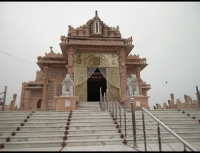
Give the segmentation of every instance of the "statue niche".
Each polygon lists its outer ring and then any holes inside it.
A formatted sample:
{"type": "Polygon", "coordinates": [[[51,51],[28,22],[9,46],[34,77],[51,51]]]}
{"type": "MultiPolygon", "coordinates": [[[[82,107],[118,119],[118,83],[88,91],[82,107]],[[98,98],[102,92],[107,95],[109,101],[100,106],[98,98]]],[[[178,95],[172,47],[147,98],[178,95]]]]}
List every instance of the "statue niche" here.
{"type": "Polygon", "coordinates": [[[127,96],[138,95],[139,95],[139,93],[138,80],[135,74],[131,74],[131,77],[129,78],[127,78],[127,96]]]}
{"type": "Polygon", "coordinates": [[[73,96],[73,89],[74,85],[73,81],[70,77],[68,73],[62,83],[62,96],[73,96]]]}

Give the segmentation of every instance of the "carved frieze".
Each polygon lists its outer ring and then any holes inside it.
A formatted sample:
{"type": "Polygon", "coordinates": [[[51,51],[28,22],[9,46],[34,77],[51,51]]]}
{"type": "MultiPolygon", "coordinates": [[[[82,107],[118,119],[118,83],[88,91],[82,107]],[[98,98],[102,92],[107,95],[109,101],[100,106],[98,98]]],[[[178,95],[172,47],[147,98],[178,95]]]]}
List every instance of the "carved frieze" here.
{"type": "Polygon", "coordinates": [[[108,53],[92,52],[78,52],[75,54],[75,58],[74,62],[75,66],[83,66],[94,67],[92,66],[97,67],[118,67],[119,63],[118,65],[118,55],[115,53],[108,53]]]}

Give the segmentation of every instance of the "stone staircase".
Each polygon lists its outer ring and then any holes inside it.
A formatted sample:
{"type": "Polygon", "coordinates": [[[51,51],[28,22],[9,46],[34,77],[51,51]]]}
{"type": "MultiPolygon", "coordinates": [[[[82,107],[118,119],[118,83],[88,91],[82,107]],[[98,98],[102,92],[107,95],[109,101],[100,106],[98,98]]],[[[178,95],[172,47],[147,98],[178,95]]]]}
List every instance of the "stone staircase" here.
{"type": "MultiPolygon", "coordinates": [[[[121,133],[119,133],[119,129],[115,126],[120,126],[119,111],[117,113],[118,115],[117,120],[113,120],[112,114],[108,111],[103,111],[100,109],[99,102],[81,102],[77,104],[76,110],[72,111],[36,111],[0,112],[0,151],[75,151],[99,150],[114,150],[114,148],[119,151],[138,151],[136,150],[144,151],[144,142],[142,122],[142,111],[140,110],[135,111],[137,147],[133,150],[133,143],[132,115],[130,111],[126,112],[126,134],[125,136],[124,115],[124,110],[121,111],[121,133]]],[[[200,125],[198,117],[200,114],[200,110],[186,110],[182,111],[172,110],[148,110],[153,114],[161,121],[163,122],[185,140],[198,150],[200,151],[199,141],[200,143],[200,125]],[[192,119],[195,114],[196,119],[192,119]]],[[[157,123],[148,115],[144,112],[146,134],[147,150],[150,151],[158,151],[157,141],[158,143],[157,127],[157,123]]],[[[163,151],[183,151],[183,145],[171,134],[160,125],[162,148],[163,151]]]]}
{"type": "Polygon", "coordinates": [[[62,151],[65,147],[96,146],[123,145],[123,140],[118,132],[108,111],[103,111],[100,109],[99,102],[83,102],[78,104],[76,110],[72,111],[39,111],[33,112],[29,111],[25,112],[0,112],[0,142],[2,151],[19,150],[28,151],[31,147],[34,151],[37,147],[39,151],[45,148],[53,148],[58,151],[58,150],[62,151]]]}

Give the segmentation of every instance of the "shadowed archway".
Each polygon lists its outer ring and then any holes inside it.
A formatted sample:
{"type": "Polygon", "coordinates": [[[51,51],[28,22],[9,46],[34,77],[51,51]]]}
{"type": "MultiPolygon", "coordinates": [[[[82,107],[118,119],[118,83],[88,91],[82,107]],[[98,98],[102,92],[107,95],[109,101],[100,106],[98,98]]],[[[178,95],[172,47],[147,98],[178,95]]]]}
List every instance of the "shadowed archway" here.
{"type": "Polygon", "coordinates": [[[99,70],[98,67],[93,74],[88,78],[87,83],[87,97],[88,97],[87,101],[90,102],[100,102],[100,88],[101,86],[102,96],[105,91],[106,93],[106,80],[99,70]]]}
{"type": "Polygon", "coordinates": [[[41,103],[42,99],[39,99],[37,103],[37,108],[41,108],[41,103]]]}

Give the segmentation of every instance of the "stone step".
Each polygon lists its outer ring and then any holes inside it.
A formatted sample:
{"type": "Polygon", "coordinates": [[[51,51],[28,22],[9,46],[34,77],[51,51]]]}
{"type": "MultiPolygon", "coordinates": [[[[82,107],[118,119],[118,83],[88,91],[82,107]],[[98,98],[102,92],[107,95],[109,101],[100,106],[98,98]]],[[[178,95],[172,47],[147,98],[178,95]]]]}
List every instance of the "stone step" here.
{"type": "Polygon", "coordinates": [[[65,141],[67,144],[66,148],[68,146],[72,147],[70,146],[89,146],[93,145],[94,146],[109,145],[118,145],[116,144],[120,145],[123,144],[123,139],[119,138],[115,138],[117,139],[104,139],[98,140],[98,139],[82,140],[72,140],[68,139],[65,141]]]}
{"type": "Polygon", "coordinates": [[[90,128],[97,129],[109,129],[113,128],[113,131],[115,129],[115,125],[113,124],[109,124],[111,125],[82,125],[76,126],[70,125],[69,129],[71,129],[76,130],[74,129],[78,130],[90,128]]]}
{"type": "MultiPolygon", "coordinates": [[[[46,135],[40,134],[42,135],[34,135],[18,136],[19,135],[12,136],[10,137],[9,135],[10,141],[11,142],[22,142],[26,141],[24,142],[29,141],[57,141],[55,140],[59,141],[63,139],[64,134],[58,135],[46,135]]],[[[0,141],[2,140],[6,141],[6,138],[8,137],[2,136],[0,137],[0,141]]]]}
{"type": "MultiPolygon", "coordinates": [[[[86,119],[76,119],[70,118],[71,122],[70,120],[70,123],[82,123],[80,122],[85,123],[87,123],[96,122],[94,123],[99,122],[108,122],[113,123],[114,121],[110,118],[99,118],[95,120],[95,118],[91,119],[92,120],[86,119]]],[[[35,124],[40,123],[48,123],[46,124],[50,123],[54,123],[53,124],[57,123],[57,124],[61,123],[62,124],[66,124],[68,121],[68,119],[59,120],[53,119],[52,119],[44,120],[46,119],[42,120],[32,119],[26,122],[23,123],[26,124],[32,123],[30,124],[37,123],[35,124]]]]}
{"type": "Polygon", "coordinates": [[[176,123],[166,123],[166,125],[170,128],[176,128],[174,127],[178,128],[177,127],[181,128],[185,127],[194,128],[200,128],[200,126],[198,122],[196,123],[194,123],[190,124],[192,123],[186,124],[181,124],[181,123],[177,125],[176,123]]]}
{"type": "Polygon", "coordinates": [[[161,114],[152,114],[158,118],[170,118],[168,119],[172,118],[176,118],[185,119],[189,117],[189,116],[186,115],[188,114],[175,114],[171,115],[167,114],[169,115],[161,114]]]}
{"type": "MultiPolygon", "coordinates": [[[[193,132],[190,131],[186,132],[177,132],[178,135],[182,137],[189,137],[187,136],[192,137],[196,137],[194,138],[199,137],[200,139],[200,131],[198,132],[193,132]]],[[[155,137],[159,135],[158,134],[157,131],[147,131],[146,129],[146,135],[147,133],[146,137],[151,137],[151,136],[155,137]]],[[[173,136],[170,132],[166,131],[161,131],[161,137],[173,137],[173,136]]],[[[143,138],[143,131],[140,130],[139,132],[137,129],[136,134],[138,136],[142,136],[143,138]]],[[[130,131],[128,132],[127,133],[127,138],[129,137],[133,137],[133,133],[134,132],[130,131]]]]}
{"type": "Polygon", "coordinates": [[[167,117],[161,116],[156,116],[157,118],[161,120],[161,119],[164,120],[181,120],[179,121],[186,120],[191,120],[193,116],[184,116],[180,117],[176,116],[177,117],[173,117],[165,116],[167,117]]]}
{"type": "MultiPolygon", "coordinates": [[[[167,136],[169,137],[161,138],[161,143],[180,143],[180,139],[179,141],[176,137],[172,136],[167,136]]],[[[186,137],[182,137],[183,139],[189,143],[194,142],[199,142],[200,140],[200,138],[198,137],[193,137],[195,136],[189,137],[190,136],[186,137]]],[[[147,137],[146,140],[147,143],[155,143],[155,141],[157,145],[158,143],[158,137],[156,136],[154,137],[147,137]]],[[[142,137],[137,137],[137,143],[139,144],[143,144],[144,142],[144,138],[142,137]]],[[[133,138],[129,137],[130,138],[126,138],[127,142],[127,144],[133,144],[133,138]]]]}
{"type": "Polygon", "coordinates": [[[181,127],[175,127],[177,126],[171,128],[171,130],[173,130],[175,132],[181,132],[186,131],[184,132],[191,131],[199,131],[199,127],[190,127],[186,126],[179,128],[181,127]]]}
{"type": "Polygon", "coordinates": [[[180,120],[181,121],[175,120],[160,120],[167,125],[173,124],[177,124],[178,121],[179,123],[179,125],[184,125],[182,124],[188,125],[189,124],[194,125],[198,125],[199,124],[198,121],[192,120],[184,120],[186,121],[180,120]]]}
{"type": "MultiPolygon", "coordinates": [[[[18,136],[19,135],[13,136],[9,136],[10,140],[10,142],[15,142],[32,141],[56,141],[54,140],[60,141],[65,136],[64,134],[56,135],[40,135],[36,134],[38,135],[34,135],[18,136]]],[[[106,139],[115,139],[120,138],[120,134],[116,132],[115,133],[111,133],[97,134],[69,134],[67,135],[67,139],[72,140],[85,140],[85,138],[90,139],[99,139],[97,140],[106,139]]],[[[0,141],[2,142],[6,141],[7,136],[0,136],[0,141]]]]}
{"type": "MultiPolygon", "coordinates": [[[[28,126],[19,127],[21,131],[28,131],[32,130],[30,131],[39,130],[44,131],[52,129],[50,130],[60,130],[65,129],[66,125],[62,125],[56,126],[57,125],[51,126],[35,126],[37,125],[30,126],[26,125],[28,126]]],[[[94,128],[94,129],[97,128],[102,129],[111,128],[115,129],[115,125],[113,124],[83,124],[81,125],[71,125],[70,124],[69,129],[77,129],[77,130],[81,129],[94,128]]],[[[7,130],[12,131],[17,129],[18,128],[14,126],[12,127],[6,127],[6,131],[7,130]]],[[[0,131],[3,131],[5,128],[1,128],[0,126],[0,131]]]]}
{"type": "MultiPolygon", "coordinates": [[[[27,131],[21,130],[19,131],[15,131],[16,135],[14,136],[36,135],[57,135],[64,134],[66,130],[65,129],[59,130],[51,130],[41,131],[40,129],[36,129],[33,131],[27,131]]],[[[112,129],[114,128],[108,129],[101,129],[95,128],[97,129],[89,128],[88,129],[78,130],[69,129],[68,132],[68,134],[73,134],[71,135],[76,134],[74,135],[79,134],[100,134],[111,133],[115,133],[116,135],[117,129],[112,129]]],[[[0,136],[4,136],[8,137],[13,136],[10,134],[14,131],[7,131],[3,132],[0,132],[0,136]]]]}
{"type": "Polygon", "coordinates": [[[17,127],[21,125],[21,123],[23,123],[23,121],[21,122],[15,123],[5,123],[4,121],[3,125],[1,122],[0,127],[0,129],[8,127],[12,125],[13,126],[17,127]]]}
{"type": "MultiPolygon", "coordinates": [[[[55,130],[61,130],[65,129],[66,126],[48,126],[50,127],[44,126],[26,126],[20,127],[19,125],[20,130],[22,131],[23,129],[23,131],[38,130],[45,131],[50,129],[55,130]]],[[[6,130],[4,126],[4,128],[1,128],[0,126],[0,131],[7,130],[6,131],[10,130],[8,131],[14,131],[18,128],[14,126],[10,127],[6,127],[6,130]]]]}
{"type": "MultiPolygon", "coordinates": [[[[50,122],[27,122],[23,125],[26,126],[45,126],[49,127],[54,126],[65,126],[67,125],[67,121],[59,122],[52,122],[48,121],[50,122]]],[[[100,125],[104,124],[103,125],[107,124],[114,125],[114,123],[111,123],[114,121],[110,120],[112,121],[108,121],[104,120],[106,121],[82,121],[76,122],[72,121],[71,120],[70,125],[77,126],[82,126],[84,124],[85,126],[96,125],[100,125]]],[[[5,127],[9,126],[9,124],[4,124],[6,125],[3,126],[5,127]]],[[[16,124],[16,126],[16,127],[19,126],[20,126],[20,124],[16,124]]],[[[14,127],[15,124],[10,124],[11,125],[13,125],[14,127]]]]}
{"type": "MultiPolygon", "coordinates": [[[[58,135],[63,134],[63,136],[66,130],[65,129],[57,130],[53,130],[49,129],[51,130],[41,131],[40,129],[36,129],[33,131],[23,131],[25,130],[21,131],[23,130],[18,131],[14,131],[15,132],[15,136],[27,136],[31,135],[29,136],[34,135],[58,135]]],[[[7,136],[11,137],[10,136],[12,137],[12,135],[11,135],[13,131],[2,131],[4,132],[0,131],[0,136],[4,136],[9,137],[7,136]]]]}
{"type": "Polygon", "coordinates": [[[62,140],[57,141],[59,140],[53,141],[33,141],[17,142],[4,142],[4,146],[6,146],[1,150],[3,151],[4,149],[21,148],[37,148],[52,147],[62,147],[63,140],[61,139],[62,140]]]}
{"type": "MultiPolygon", "coordinates": [[[[25,117],[10,117],[12,118],[8,117],[2,118],[0,119],[0,123],[7,121],[15,121],[13,122],[23,121],[24,119],[28,119],[27,116],[23,116],[25,117]]],[[[30,118],[30,117],[29,116],[29,118],[30,118]]]]}
{"type": "MultiPolygon", "coordinates": [[[[4,143],[5,147],[1,150],[3,151],[5,148],[5,150],[9,148],[27,148],[36,148],[53,147],[57,147],[62,146],[63,141],[27,141],[25,142],[6,142],[4,143]]],[[[98,139],[80,140],[70,140],[68,139],[64,142],[66,143],[66,147],[69,146],[89,146],[93,145],[93,146],[110,145],[114,145],[119,144],[119,145],[123,144],[123,139],[119,138],[117,139],[104,139],[98,140],[98,139]]]]}

